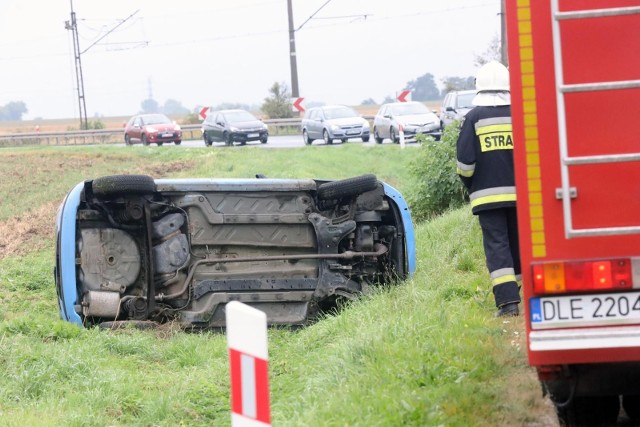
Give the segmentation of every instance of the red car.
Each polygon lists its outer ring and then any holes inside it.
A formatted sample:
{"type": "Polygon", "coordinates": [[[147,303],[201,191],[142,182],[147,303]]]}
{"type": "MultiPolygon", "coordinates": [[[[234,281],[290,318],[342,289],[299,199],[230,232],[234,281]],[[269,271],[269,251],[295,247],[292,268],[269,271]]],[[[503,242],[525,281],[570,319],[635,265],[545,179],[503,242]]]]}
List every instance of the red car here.
{"type": "Polygon", "coordinates": [[[182,134],[180,126],[163,114],[140,114],[132,117],[125,126],[124,132],[125,144],[130,145],[136,142],[140,142],[144,145],[155,143],[159,146],[166,142],[172,142],[179,146],[182,141],[182,134]]]}

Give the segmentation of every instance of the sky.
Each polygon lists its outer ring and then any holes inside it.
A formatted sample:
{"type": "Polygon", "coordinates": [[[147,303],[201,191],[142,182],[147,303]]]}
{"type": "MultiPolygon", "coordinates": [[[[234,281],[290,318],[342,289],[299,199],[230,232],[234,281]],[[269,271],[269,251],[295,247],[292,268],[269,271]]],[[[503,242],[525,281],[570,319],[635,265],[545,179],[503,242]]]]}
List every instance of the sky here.
{"type": "MultiPolygon", "coordinates": [[[[146,0],[0,0],[0,107],[12,101],[24,101],[28,110],[23,119],[77,118],[79,113],[72,31],[65,29],[65,21],[70,21],[72,6],[76,15],[87,114],[89,118],[132,115],[140,111],[142,101],[150,96],[161,105],[170,98],[190,109],[232,102],[260,106],[275,81],[291,86],[287,0],[184,0],[176,1],[146,0]]],[[[394,97],[411,81],[427,73],[433,74],[438,85],[447,76],[465,77],[475,75],[474,58],[484,52],[500,31],[500,0],[292,0],[299,88],[299,96],[309,103],[358,105],[369,97],[379,104],[387,96],[394,97]]]]}

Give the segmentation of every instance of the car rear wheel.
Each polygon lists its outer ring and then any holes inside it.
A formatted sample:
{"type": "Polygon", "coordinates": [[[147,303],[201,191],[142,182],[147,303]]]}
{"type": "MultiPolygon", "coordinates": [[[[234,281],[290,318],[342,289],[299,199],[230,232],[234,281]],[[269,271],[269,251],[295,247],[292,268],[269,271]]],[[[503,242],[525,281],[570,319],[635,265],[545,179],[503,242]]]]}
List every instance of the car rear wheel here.
{"type": "Polygon", "coordinates": [[[384,139],[385,138],[380,137],[379,133],[377,128],[374,128],[374,139],[377,144],[382,144],[384,139]]]}
{"type": "Polygon", "coordinates": [[[152,177],[145,175],[114,175],[97,178],[92,182],[92,190],[94,195],[98,197],[105,198],[126,194],[136,194],[140,195],[147,194],[151,194],[156,191],[155,181],[152,177]]]}
{"type": "Polygon", "coordinates": [[[144,133],[141,137],[141,141],[143,145],[148,146],[150,144],[148,140],[146,135],[144,133]]]}
{"type": "Polygon", "coordinates": [[[330,137],[327,130],[325,129],[323,132],[323,139],[325,143],[329,145],[332,144],[333,144],[333,139],[331,138],[330,137]]]}
{"type": "Polygon", "coordinates": [[[231,136],[228,132],[225,132],[223,135],[223,139],[225,143],[226,146],[230,146],[234,144],[233,143],[231,136]]]}
{"type": "Polygon", "coordinates": [[[303,132],[302,137],[303,135],[303,140],[306,145],[311,145],[313,141],[314,140],[310,139],[308,133],[306,129],[304,129],[303,132]]]}
{"type": "Polygon", "coordinates": [[[376,176],[372,174],[368,174],[346,179],[324,183],[318,186],[318,198],[322,200],[329,200],[349,197],[373,190],[377,187],[378,181],[376,176]]]}
{"type": "Polygon", "coordinates": [[[211,141],[206,133],[207,132],[203,133],[203,138],[205,145],[206,146],[210,146],[212,145],[212,141],[211,141]]]}
{"type": "Polygon", "coordinates": [[[125,134],[125,138],[124,136],[125,141],[125,145],[129,146],[130,145],[132,144],[130,138],[128,134],[125,134]]]}

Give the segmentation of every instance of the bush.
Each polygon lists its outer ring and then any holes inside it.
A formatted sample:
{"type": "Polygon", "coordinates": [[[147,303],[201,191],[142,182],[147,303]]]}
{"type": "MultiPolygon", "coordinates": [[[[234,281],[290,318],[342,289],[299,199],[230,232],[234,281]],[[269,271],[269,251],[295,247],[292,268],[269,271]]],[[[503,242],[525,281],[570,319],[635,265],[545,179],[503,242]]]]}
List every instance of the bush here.
{"type": "Polygon", "coordinates": [[[435,141],[430,137],[418,136],[418,141],[421,145],[418,152],[410,164],[410,174],[414,181],[408,194],[409,203],[411,207],[412,216],[418,221],[426,220],[442,213],[448,209],[459,207],[468,202],[468,195],[466,189],[456,173],[456,144],[459,131],[459,124],[455,122],[445,128],[441,141],[435,141]]]}

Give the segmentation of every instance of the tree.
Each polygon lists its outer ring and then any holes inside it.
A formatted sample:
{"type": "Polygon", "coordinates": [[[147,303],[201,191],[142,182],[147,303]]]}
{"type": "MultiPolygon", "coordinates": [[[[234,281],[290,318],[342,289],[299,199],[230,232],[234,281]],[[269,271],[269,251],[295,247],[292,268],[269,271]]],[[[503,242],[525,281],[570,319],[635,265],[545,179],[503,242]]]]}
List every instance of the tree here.
{"type": "Polygon", "coordinates": [[[141,113],[156,113],[160,112],[160,108],[158,102],[155,100],[151,98],[147,99],[145,99],[141,104],[141,109],[142,107],[141,113]]]}
{"type": "Polygon", "coordinates": [[[411,98],[415,101],[423,101],[440,99],[440,91],[435,82],[434,77],[431,73],[427,73],[422,76],[414,80],[407,82],[406,89],[412,91],[411,98]]]}
{"type": "Polygon", "coordinates": [[[497,34],[496,34],[485,51],[483,53],[475,55],[474,65],[480,67],[485,64],[489,62],[494,61],[501,62],[501,45],[500,40],[497,34]]]}
{"type": "Polygon", "coordinates": [[[262,105],[261,109],[270,119],[281,118],[290,118],[294,116],[290,102],[291,94],[285,82],[280,83],[275,82],[269,90],[270,95],[266,97],[262,105]]]}
{"type": "Polygon", "coordinates": [[[375,100],[373,98],[369,98],[364,100],[360,103],[360,105],[365,106],[371,105],[375,105],[377,104],[375,100]]]}
{"type": "Polygon", "coordinates": [[[22,120],[22,115],[28,112],[28,110],[25,103],[21,101],[12,101],[1,107],[0,108],[0,121],[11,121],[22,120]]]}
{"type": "Polygon", "coordinates": [[[178,101],[173,99],[169,99],[165,101],[165,102],[162,108],[162,113],[169,115],[182,115],[186,114],[190,111],[185,107],[178,101]]]}
{"type": "Polygon", "coordinates": [[[475,89],[475,78],[472,76],[466,77],[462,77],[453,76],[449,77],[442,78],[442,83],[444,84],[444,88],[442,92],[442,96],[443,96],[452,91],[466,90],[475,89]]]}

